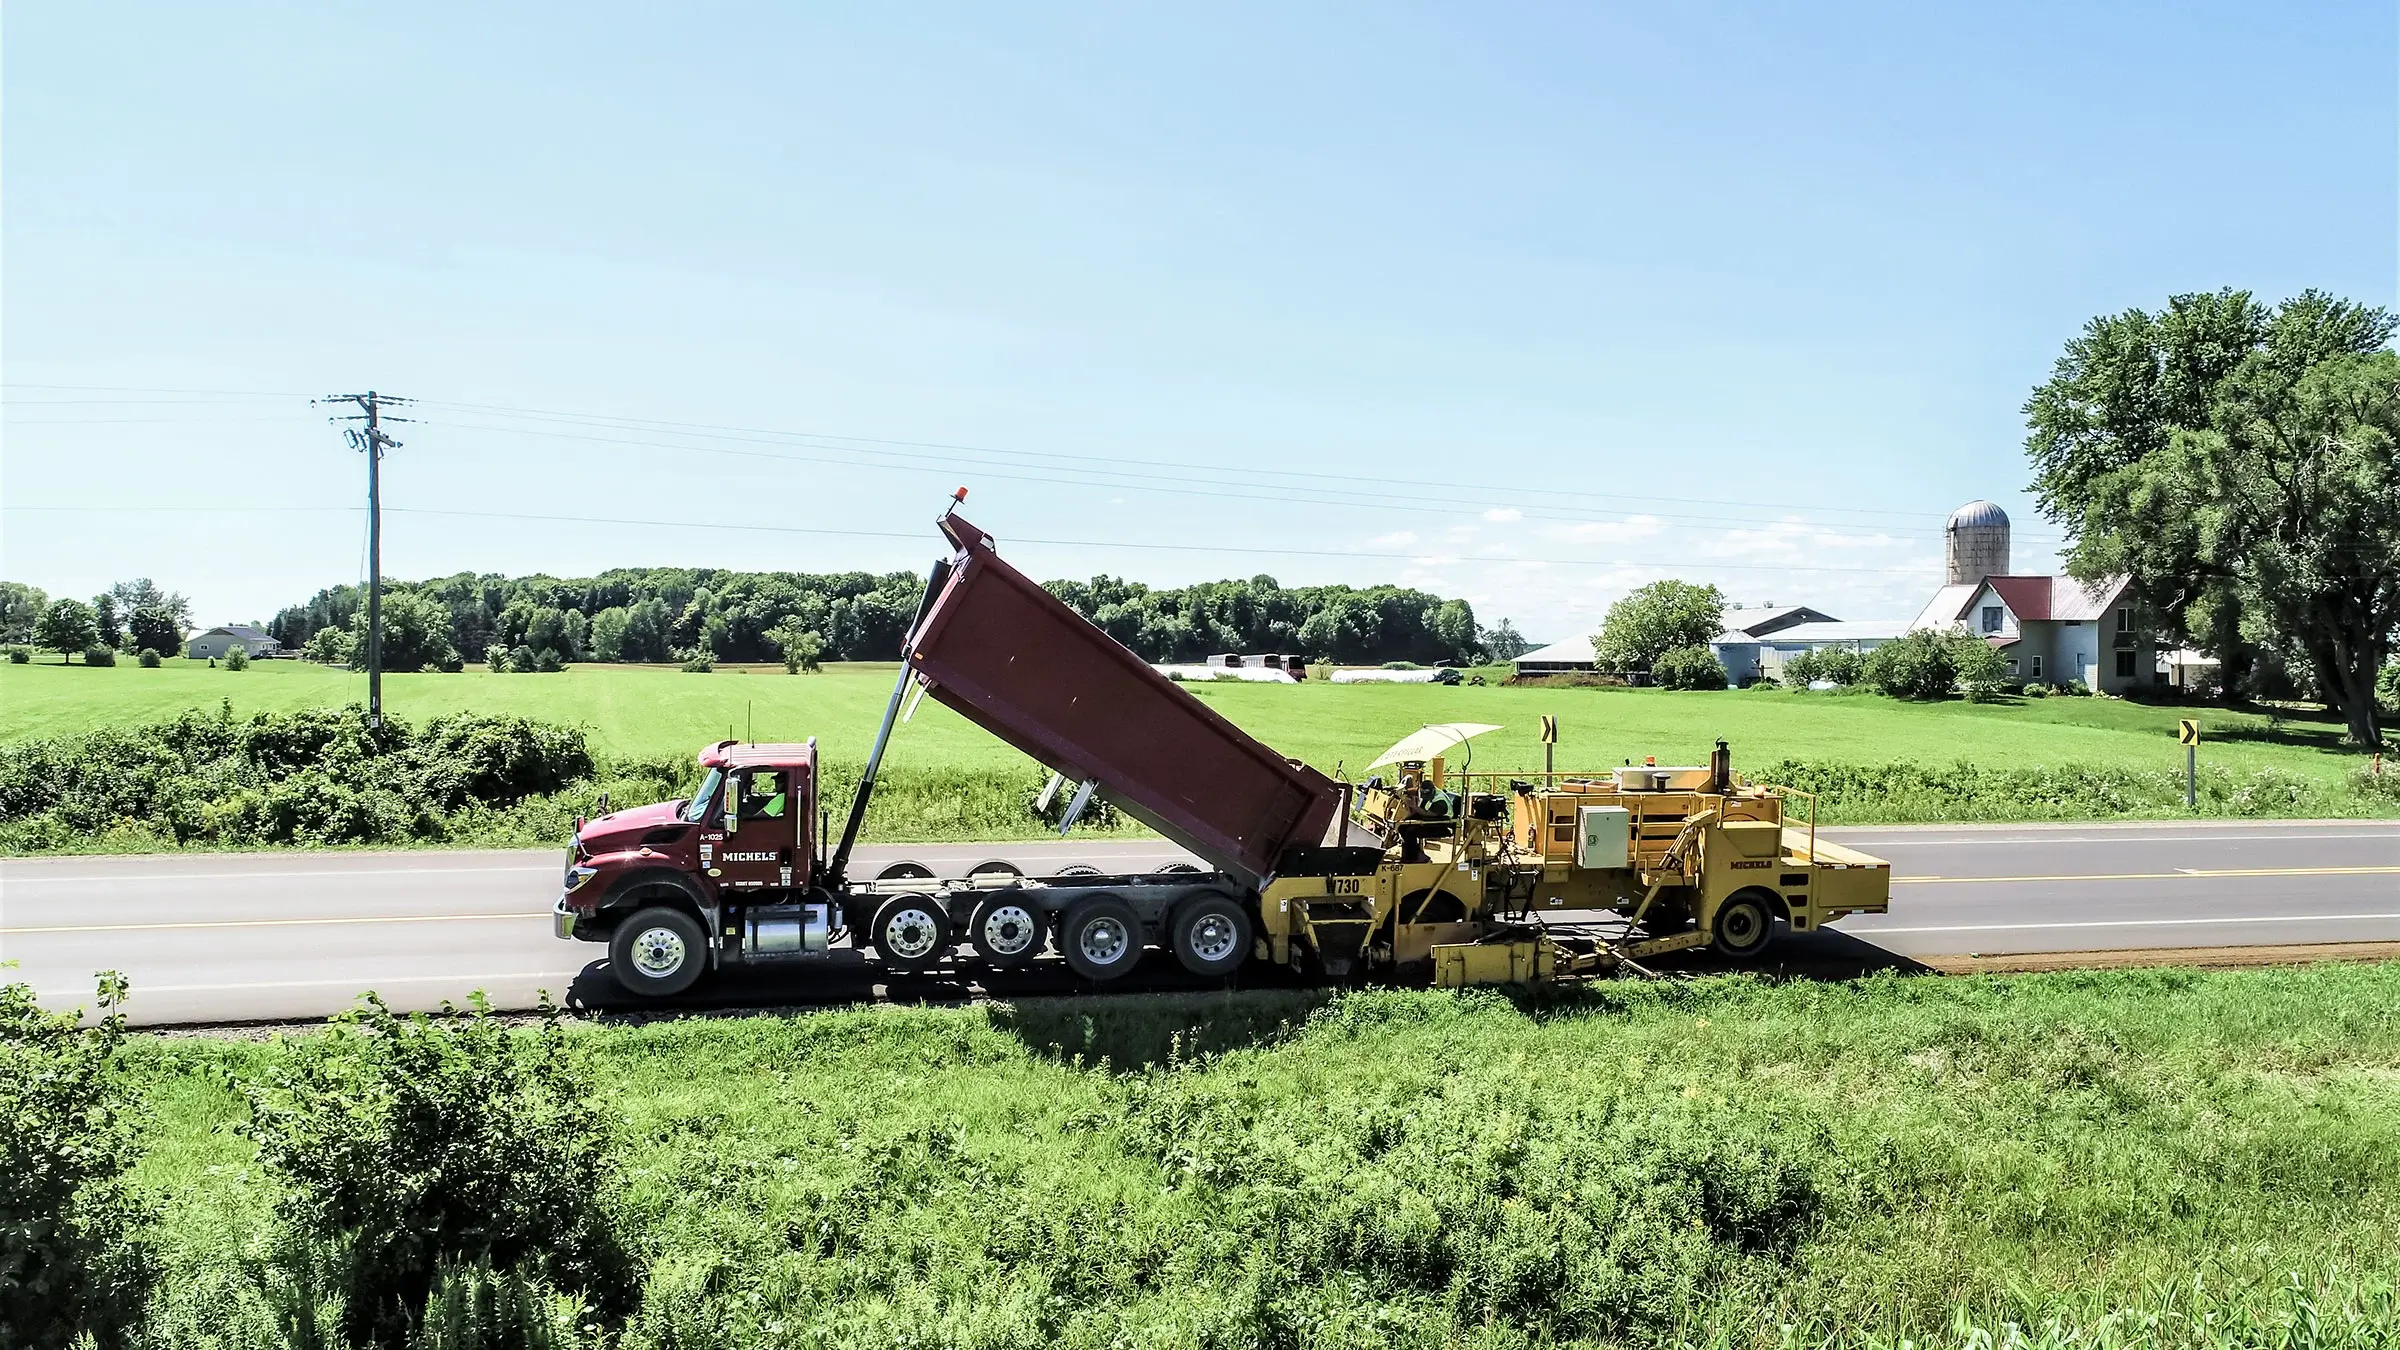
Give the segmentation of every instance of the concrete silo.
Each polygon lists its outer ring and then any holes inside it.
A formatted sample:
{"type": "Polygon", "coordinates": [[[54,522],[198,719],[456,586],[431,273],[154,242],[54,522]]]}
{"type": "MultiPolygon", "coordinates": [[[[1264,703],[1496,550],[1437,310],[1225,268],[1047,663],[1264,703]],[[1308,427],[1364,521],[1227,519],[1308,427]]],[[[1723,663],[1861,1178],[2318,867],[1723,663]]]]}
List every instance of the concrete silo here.
{"type": "Polygon", "coordinates": [[[2004,511],[1992,501],[1978,500],[1958,508],[1950,517],[1945,529],[1946,543],[1947,583],[1953,585],[1973,584],[1988,576],[2010,574],[2010,523],[2004,511]]]}

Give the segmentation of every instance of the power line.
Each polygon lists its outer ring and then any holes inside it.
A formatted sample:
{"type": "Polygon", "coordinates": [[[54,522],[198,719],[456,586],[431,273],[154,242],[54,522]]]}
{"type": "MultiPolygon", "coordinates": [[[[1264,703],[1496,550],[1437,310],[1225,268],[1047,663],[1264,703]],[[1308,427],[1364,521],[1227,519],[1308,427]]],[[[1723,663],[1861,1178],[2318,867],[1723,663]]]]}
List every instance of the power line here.
{"type": "MultiPolygon", "coordinates": [[[[933,442],[685,422],[427,399],[426,406],[452,408],[487,414],[613,429],[646,429],[721,439],[769,438],[772,442],[813,441],[833,443],[825,448],[885,446],[1041,460],[1059,460],[1101,465],[1100,472],[1116,472],[1111,466],[1129,463],[1155,468],[1174,468],[1257,477],[1307,478],[1354,485],[1357,475],[1300,470],[1235,468],[1219,465],[1021,450],[956,443],[933,442]]],[[[1844,514],[1905,516],[1918,519],[1947,516],[1948,512],[1639,495],[1629,499],[1683,504],[1825,511],[1844,514]]],[[[1545,487],[1544,496],[1623,500],[1630,495],[1545,487]]],[[[1379,478],[1383,482],[1453,491],[1459,486],[1449,481],[1379,478]]]]}
{"type": "MultiPolygon", "coordinates": [[[[507,418],[616,430],[653,430],[662,434],[888,455],[939,463],[946,474],[967,467],[996,478],[989,465],[967,466],[934,457],[866,447],[897,447],[1033,461],[1059,461],[1100,466],[1084,472],[1104,476],[1104,481],[1085,483],[1119,490],[1188,492],[1186,485],[1237,487],[1265,478],[1321,480],[1353,488],[1345,494],[1308,499],[1330,505],[1365,506],[1447,512],[1468,505],[1514,510],[1530,518],[1582,523],[1606,523],[1525,504],[1522,499],[1504,496],[1462,497],[1458,483],[1380,477],[1376,482],[1442,489],[1440,498],[1358,493],[1356,475],[1298,470],[1241,468],[1176,461],[1021,450],[969,444],[857,436],[448,400],[422,400],[422,406],[457,409],[507,418]],[[1238,475],[1235,481],[1145,473],[1144,468],[1238,475]],[[1153,480],[1174,486],[1160,489],[1105,479],[1153,480]]],[[[1602,493],[1545,487],[1542,496],[1715,506],[1929,520],[1947,513],[1912,509],[1602,493]]],[[[299,397],[275,391],[15,383],[0,387],[141,394],[199,394],[233,398],[299,397]]],[[[1605,514],[1709,526],[1742,523],[1779,525],[1804,522],[1731,518],[1719,513],[1702,516],[1619,508],[1600,508],[1605,514]]],[[[459,428],[565,438],[652,448],[711,452],[712,447],[550,433],[472,423],[449,423],[459,428]]],[[[1813,533],[1834,537],[1870,539],[1884,537],[1812,525],[1813,533]]],[[[855,461],[759,454],[755,457],[852,466],[855,461]]],[[[1290,488],[1272,496],[1238,492],[1218,495],[1251,500],[1292,500],[1290,488]]],[[[2055,537],[2021,536],[2018,542],[2036,545],[2065,542],[2055,537]]],[[[1057,482],[1056,470],[1042,477],[1018,481],[1057,482]]]]}
{"type": "MultiPolygon", "coordinates": [[[[1348,559],[1470,562],[1503,565],[1537,563],[1551,566],[1604,567],[1721,567],[1748,570],[1808,571],[1917,576],[1939,567],[1933,559],[1918,567],[1835,567],[1802,563],[1725,563],[1698,554],[1670,562],[1635,559],[1560,558],[1455,553],[1430,548],[1411,551],[1312,549],[1104,539],[1067,539],[1006,535],[1008,542],[1037,546],[1348,559]]],[[[686,521],[574,514],[550,514],[384,506],[388,514],[544,523],[624,526],[931,542],[924,533],[729,522],[720,520],[686,521]]],[[[299,506],[193,505],[120,507],[115,505],[8,505],[0,511],[90,512],[142,511],[211,513],[325,513],[358,511],[359,507],[299,506]]]]}
{"type": "MultiPolygon", "coordinates": [[[[1870,534],[1798,520],[1686,515],[1624,510],[1572,513],[1524,505],[1522,498],[1457,495],[1435,498],[1361,491],[1341,495],[1319,488],[1264,485],[1261,491],[1242,491],[1242,484],[1209,479],[1164,477],[1127,470],[1012,472],[1008,469],[1037,467],[973,465],[902,451],[856,451],[844,456],[661,441],[427,419],[429,425],[647,449],[658,449],[785,462],[955,475],[1052,485],[1063,483],[1112,490],[1283,504],[1304,504],[1396,511],[1452,517],[1485,509],[1513,511],[1512,517],[1576,525],[1675,523],[1704,526],[1801,527],[1823,537],[1903,543],[1907,535],[1896,527],[1870,534]],[[878,454],[925,462],[910,464],[860,463],[859,454],[878,454]],[[1081,477],[1097,472],[1127,479],[1157,479],[1157,483],[1081,477]]],[[[832,451],[848,447],[799,447],[832,451]]]]}

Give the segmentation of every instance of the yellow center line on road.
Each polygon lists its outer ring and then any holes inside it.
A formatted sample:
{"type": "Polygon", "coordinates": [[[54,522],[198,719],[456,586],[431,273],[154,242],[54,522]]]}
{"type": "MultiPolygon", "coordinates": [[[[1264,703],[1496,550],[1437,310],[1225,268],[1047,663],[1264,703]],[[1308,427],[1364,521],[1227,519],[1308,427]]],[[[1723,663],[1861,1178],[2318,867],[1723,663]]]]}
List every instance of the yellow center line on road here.
{"type": "Polygon", "coordinates": [[[303,926],[352,925],[513,920],[525,921],[546,920],[551,916],[548,911],[499,914],[451,914],[408,916],[380,916],[142,923],[123,923],[30,927],[0,927],[0,936],[125,931],[162,931],[303,926]]]}
{"type": "Polygon", "coordinates": [[[1945,884],[2118,881],[2171,879],[2346,875],[2400,875],[2400,866],[2349,866],[2341,867],[2230,869],[2179,869],[2167,872],[2112,874],[2082,874],[1952,877],[1919,875],[1894,877],[1891,884],[1945,884]]]}

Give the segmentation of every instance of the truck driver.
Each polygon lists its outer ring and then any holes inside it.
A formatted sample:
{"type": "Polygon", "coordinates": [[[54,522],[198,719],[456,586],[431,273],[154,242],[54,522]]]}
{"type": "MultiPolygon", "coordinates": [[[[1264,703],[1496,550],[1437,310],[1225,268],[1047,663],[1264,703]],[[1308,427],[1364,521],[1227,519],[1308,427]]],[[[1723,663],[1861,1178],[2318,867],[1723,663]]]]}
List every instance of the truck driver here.
{"type": "Polygon", "coordinates": [[[740,818],[746,820],[780,819],[785,813],[786,799],[780,772],[758,771],[747,776],[740,806],[740,818]]]}

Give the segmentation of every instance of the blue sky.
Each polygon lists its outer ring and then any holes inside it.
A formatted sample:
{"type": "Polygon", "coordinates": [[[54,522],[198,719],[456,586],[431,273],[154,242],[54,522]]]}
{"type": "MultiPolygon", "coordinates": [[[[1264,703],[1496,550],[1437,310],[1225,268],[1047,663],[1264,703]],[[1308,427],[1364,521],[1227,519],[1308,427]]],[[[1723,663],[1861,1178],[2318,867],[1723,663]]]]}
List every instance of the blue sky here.
{"type": "Polygon", "coordinates": [[[362,571],[362,466],[305,396],[371,386],[424,399],[387,466],[386,572],[585,572],[613,565],[921,569],[943,493],[970,484],[972,516],[1033,574],[1413,583],[1457,595],[1545,640],[1587,631],[1611,598],[1662,574],[1719,582],[1737,601],[1811,602],[1849,619],[1912,614],[1938,578],[1940,520],[1958,502],[1991,496],[2016,518],[2019,571],[2045,567],[2056,534],[2023,494],[2021,402],[2087,317],[2230,283],[2276,299],[2310,285],[2389,305],[2396,280],[2396,24],[2392,5],[1215,6],[1175,13],[1139,6],[102,6],[28,0],[7,11],[0,574],[74,595],[141,573],[193,594],[202,622],[253,618],[362,571]]]}

